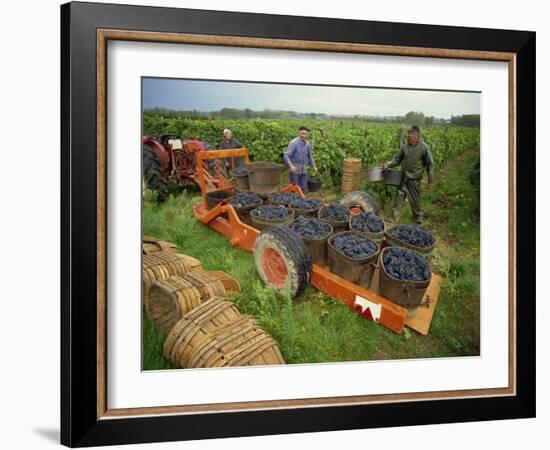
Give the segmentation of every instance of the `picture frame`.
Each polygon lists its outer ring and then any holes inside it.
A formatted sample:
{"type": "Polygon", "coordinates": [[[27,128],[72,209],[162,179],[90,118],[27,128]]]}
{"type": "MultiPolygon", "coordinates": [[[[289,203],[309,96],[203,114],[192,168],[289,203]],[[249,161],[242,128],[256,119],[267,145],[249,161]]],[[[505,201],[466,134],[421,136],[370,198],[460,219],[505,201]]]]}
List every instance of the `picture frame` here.
{"type": "Polygon", "coordinates": [[[535,36],[534,32],[243,13],[72,2],[61,6],[61,257],[61,444],[73,447],[321,431],[534,417],[535,413],[535,217],[535,36]],[[509,385],[504,388],[345,397],[276,400],[188,406],[182,405],[128,409],[110,409],[107,403],[107,359],[106,352],[108,311],[106,307],[107,279],[107,107],[107,42],[128,41],[276,49],[434,58],[500,61],[507,62],[509,74],[508,110],[509,212],[508,235],[509,267],[509,385]]]}

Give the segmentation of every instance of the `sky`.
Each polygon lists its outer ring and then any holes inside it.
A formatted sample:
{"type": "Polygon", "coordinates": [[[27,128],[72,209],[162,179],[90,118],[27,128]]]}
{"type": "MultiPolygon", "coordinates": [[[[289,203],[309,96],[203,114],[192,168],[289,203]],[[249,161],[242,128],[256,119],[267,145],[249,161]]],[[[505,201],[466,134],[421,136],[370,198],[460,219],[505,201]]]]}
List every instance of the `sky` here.
{"type": "Polygon", "coordinates": [[[225,107],[242,109],[247,108],[258,111],[266,109],[292,111],[303,113],[322,113],[336,115],[371,115],[389,116],[404,115],[410,111],[420,111],[429,116],[449,119],[451,115],[480,114],[480,93],[474,93],[370,88],[272,84],[262,83],[215,81],[151,78],[143,78],[143,108],[148,109],[156,107],[177,110],[217,111],[225,107]]]}

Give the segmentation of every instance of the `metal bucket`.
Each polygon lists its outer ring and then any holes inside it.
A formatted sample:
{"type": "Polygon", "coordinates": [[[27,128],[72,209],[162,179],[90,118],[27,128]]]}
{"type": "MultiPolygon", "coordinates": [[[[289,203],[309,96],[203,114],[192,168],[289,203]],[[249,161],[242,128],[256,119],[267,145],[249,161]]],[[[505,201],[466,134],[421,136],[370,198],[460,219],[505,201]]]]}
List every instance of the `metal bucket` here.
{"type": "Polygon", "coordinates": [[[391,301],[407,308],[407,317],[409,318],[414,316],[418,307],[421,303],[427,289],[434,274],[430,273],[430,279],[426,281],[414,281],[397,279],[391,276],[385,269],[383,261],[383,256],[388,247],[385,247],[380,253],[380,278],[379,283],[381,295],[391,301]]]}
{"type": "Polygon", "coordinates": [[[400,186],[403,178],[403,172],[398,170],[387,169],[383,171],[384,184],[388,185],[395,186],[400,186]]]}
{"type": "Polygon", "coordinates": [[[383,240],[385,236],[386,226],[385,221],[384,224],[384,230],[380,232],[365,232],[354,229],[352,225],[352,220],[354,216],[355,215],[351,215],[349,221],[349,229],[358,233],[380,245],[383,240]]]}
{"type": "Polygon", "coordinates": [[[270,162],[262,162],[254,162],[249,164],[249,171],[248,178],[250,191],[259,194],[271,194],[276,192],[279,190],[280,182],[280,177],[282,165],[270,162]]]}
{"type": "Polygon", "coordinates": [[[255,228],[261,231],[268,227],[273,226],[284,226],[289,224],[293,222],[295,218],[294,211],[290,210],[290,209],[283,206],[277,206],[289,211],[290,213],[286,218],[278,219],[270,219],[257,217],[254,212],[257,208],[251,211],[250,216],[251,225],[255,228]]]}
{"type": "Polygon", "coordinates": [[[308,189],[311,192],[316,192],[320,190],[323,184],[322,180],[314,178],[309,178],[307,183],[308,189]]]}
{"type": "Polygon", "coordinates": [[[351,282],[366,288],[370,286],[376,266],[376,262],[380,251],[380,246],[376,244],[378,250],[372,255],[362,260],[354,260],[342,254],[336,250],[332,244],[334,239],[343,234],[349,233],[364,237],[363,235],[354,231],[346,231],[332,235],[328,240],[328,260],[329,270],[333,273],[351,282]]]}
{"type": "Polygon", "coordinates": [[[234,193],[233,191],[225,190],[215,190],[206,193],[205,200],[206,205],[209,210],[215,207],[215,206],[231,197],[234,193]]]}
{"type": "MultiPolygon", "coordinates": [[[[322,267],[325,267],[327,264],[327,242],[329,238],[334,232],[333,226],[327,223],[330,229],[326,236],[318,239],[309,239],[301,236],[304,243],[312,259],[312,263],[322,267]]],[[[292,229],[292,223],[291,226],[292,229]]]]}
{"type": "Polygon", "coordinates": [[[232,205],[235,210],[241,221],[242,222],[248,225],[251,225],[250,214],[252,210],[259,206],[263,204],[263,199],[259,198],[257,203],[247,206],[241,206],[232,205]]]}
{"type": "Polygon", "coordinates": [[[243,191],[248,191],[250,187],[249,186],[249,181],[248,174],[241,175],[233,174],[233,175],[235,179],[235,183],[238,190],[243,191]]]}
{"type": "MultiPolygon", "coordinates": [[[[330,224],[333,228],[334,229],[334,233],[339,233],[339,232],[347,230],[349,226],[349,216],[347,221],[339,221],[331,220],[321,217],[322,211],[330,205],[326,205],[321,207],[318,211],[317,215],[319,219],[330,224]]],[[[351,213],[347,213],[350,215],[351,217],[351,213]]]]}
{"type": "Polygon", "coordinates": [[[437,240],[434,240],[434,244],[429,247],[418,247],[400,239],[396,238],[389,234],[389,230],[385,228],[384,235],[388,246],[401,247],[405,247],[419,253],[430,260],[433,254],[433,252],[437,243],[437,240]]]}
{"type": "Polygon", "coordinates": [[[307,210],[301,209],[293,208],[291,203],[288,207],[295,212],[295,216],[298,217],[302,216],[307,218],[310,217],[317,217],[318,212],[321,207],[323,206],[322,202],[319,201],[319,202],[318,206],[312,209],[307,210]]]}
{"type": "Polygon", "coordinates": [[[269,204],[285,206],[288,207],[291,202],[296,198],[297,198],[301,197],[297,194],[295,193],[275,193],[277,194],[273,194],[268,197],[268,202],[269,204]],[[285,196],[285,201],[280,198],[281,194],[285,196]],[[290,195],[285,195],[285,194],[289,194],[290,195]]]}
{"type": "Polygon", "coordinates": [[[378,182],[383,181],[383,171],[381,167],[377,167],[369,169],[366,173],[368,181],[373,182],[378,182]]]}

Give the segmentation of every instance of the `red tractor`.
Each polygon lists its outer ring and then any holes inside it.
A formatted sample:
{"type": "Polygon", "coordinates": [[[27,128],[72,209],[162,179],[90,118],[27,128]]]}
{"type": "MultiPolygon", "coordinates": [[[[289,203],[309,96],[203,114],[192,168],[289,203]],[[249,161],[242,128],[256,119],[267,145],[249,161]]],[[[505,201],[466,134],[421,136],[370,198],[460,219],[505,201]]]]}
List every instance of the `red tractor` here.
{"type": "Polygon", "coordinates": [[[201,183],[205,185],[207,191],[224,188],[230,185],[228,181],[224,163],[219,160],[207,160],[197,166],[196,153],[214,149],[206,143],[192,138],[182,141],[177,134],[165,134],[158,136],[143,136],[142,151],[143,165],[142,165],[143,187],[157,192],[158,201],[164,201],[174,186],[185,186],[192,183],[199,184],[199,175],[201,171],[204,179],[201,183]]]}

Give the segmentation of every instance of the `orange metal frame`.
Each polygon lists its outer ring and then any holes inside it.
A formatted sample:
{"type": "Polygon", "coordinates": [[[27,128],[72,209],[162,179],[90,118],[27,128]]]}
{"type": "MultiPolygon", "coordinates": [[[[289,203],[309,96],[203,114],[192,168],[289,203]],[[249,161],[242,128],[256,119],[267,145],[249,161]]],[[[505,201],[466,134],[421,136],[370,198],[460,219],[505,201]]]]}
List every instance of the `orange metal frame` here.
{"type": "MultiPolygon", "coordinates": [[[[400,334],[405,326],[406,309],[381,296],[332,273],[324,268],[314,264],[312,268],[311,284],[318,289],[338,299],[351,308],[356,310],[355,300],[358,296],[368,300],[373,303],[380,306],[380,315],[375,321],[400,334]]],[[[205,201],[194,206],[194,214],[197,219],[222,234],[228,237],[231,245],[252,252],[256,237],[260,234],[259,230],[242,222],[231,204],[223,202],[210,210],[206,208],[205,201]]],[[[198,156],[198,161],[239,156],[243,156],[248,163],[248,149],[232,149],[228,150],[200,152],[198,156]]],[[[303,191],[297,186],[292,183],[281,191],[286,192],[295,192],[304,197],[303,191]]],[[[199,174],[199,184],[204,198],[207,192],[202,170],[199,174]]],[[[362,315],[371,320],[375,320],[371,313],[363,311],[362,315]]]]}
{"type": "Polygon", "coordinates": [[[249,161],[248,152],[248,148],[238,148],[240,149],[217,150],[211,150],[196,152],[196,161],[197,173],[192,177],[201,189],[203,198],[207,192],[217,189],[224,189],[232,187],[226,177],[221,173],[219,160],[226,158],[236,157],[240,156],[244,157],[246,165],[249,161]],[[216,176],[210,174],[205,163],[208,160],[217,160],[216,164],[217,164],[216,176]]]}

